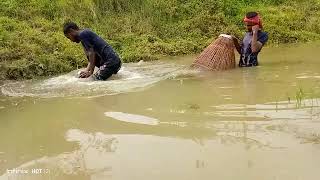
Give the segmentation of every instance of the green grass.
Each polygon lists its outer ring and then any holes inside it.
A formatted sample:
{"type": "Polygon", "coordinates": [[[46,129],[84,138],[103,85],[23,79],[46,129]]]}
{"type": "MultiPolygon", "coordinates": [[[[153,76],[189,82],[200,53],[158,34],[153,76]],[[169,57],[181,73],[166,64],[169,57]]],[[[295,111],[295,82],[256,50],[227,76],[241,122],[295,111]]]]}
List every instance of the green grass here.
{"type": "Polygon", "coordinates": [[[231,33],[241,38],[244,30],[241,20],[246,12],[254,10],[261,12],[264,22],[264,26],[270,37],[269,44],[291,43],[312,41],[320,39],[320,5],[319,0],[292,0],[265,0],[253,2],[248,0],[209,0],[203,1],[195,0],[75,0],[3,0],[0,3],[0,79],[21,79],[60,74],[85,65],[86,61],[80,45],[71,43],[63,36],[62,29],[63,23],[70,20],[74,21],[82,27],[91,28],[108,41],[120,55],[124,62],[133,62],[141,60],[154,60],[164,56],[171,56],[198,53],[221,33],[231,33]]]}

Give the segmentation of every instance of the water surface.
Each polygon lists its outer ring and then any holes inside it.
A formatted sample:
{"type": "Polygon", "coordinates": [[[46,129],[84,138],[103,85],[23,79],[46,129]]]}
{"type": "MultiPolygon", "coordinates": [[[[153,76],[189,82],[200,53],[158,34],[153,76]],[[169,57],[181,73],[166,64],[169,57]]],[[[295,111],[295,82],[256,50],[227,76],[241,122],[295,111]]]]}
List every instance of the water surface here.
{"type": "Polygon", "coordinates": [[[120,73],[107,82],[96,82],[74,78],[77,71],[56,77],[38,80],[19,82],[6,82],[1,86],[0,107],[0,180],[14,179],[34,179],[103,180],[107,179],[120,180],[189,180],[208,179],[235,180],[318,180],[320,165],[320,79],[319,43],[293,46],[265,48],[260,57],[261,66],[253,68],[238,68],[230,71],[206,73],[187,69],[195,57],[177,57],[161,61],[126,64],[120,73]],[[32,169],[42,169],[41,173],[32,173],[32,169]],[[7,170],[20,170],[19,173],[11,173],[7,170]]]}

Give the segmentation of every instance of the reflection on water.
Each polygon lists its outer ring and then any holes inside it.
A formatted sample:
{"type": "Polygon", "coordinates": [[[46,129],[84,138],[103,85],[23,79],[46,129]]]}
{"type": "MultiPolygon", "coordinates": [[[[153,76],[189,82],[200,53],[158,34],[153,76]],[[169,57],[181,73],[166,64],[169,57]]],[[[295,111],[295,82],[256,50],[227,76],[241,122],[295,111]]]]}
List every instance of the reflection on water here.
{"type": "Polygon", "coordinates": [[[102,133],[88,134],[80,130],[72,129],[67,132],[66,137],[66,141],[73,142],[77,142],[79,145],[79,149],[69,153],[63,153],[53,157],[42,157],[38,159],[27,162],[23,164],[18,167],[12,168],[20,171],[13,173],[8,172],[0,176],[0,180],[15,179],[57,179],[66,176],[70,176],[76,178],[80,175],[87,177],[92,180],[101,179],[110,179],[112,174],[112,153],[115,152],[117,142],[116,138],[106,135],[102,133]],[[38,169],[42,169],[42,172],[38,174],[32,173],[32,169],[38,169]],[[27,173],[18,173],[22,170],[29,172],[27,173]]]}
{"type": "Polygon", "coordinates": [[[146,116],[130,114],[119,112],[104,112],[105,116],[111,117],[118,120],[126,122],[142,124],[151,125],[158,125],[159,123],[159,121],[157,119],[148,117],[146,116]]]}
{"type": "MultiPolygon", "coordinates": [[[[66,132],[65,141],[72,143],[77,143],[77,147],[74,151],[62,153],[52,156],[46,156],[38,158],[8,169],[31,170],[37,168],[43,168],[47,173],[35,174],[15,174],[5,173],[0,176],[0,180],[57,179],[79,179],[94,180],[117,179],[149,179],[145,177],[156,177],[153,179],[209,179],[213,177],[219,177],[230,180],[235,176],[229,176],[230,171],[236,171],[238,179],[253,179],[260,177],[265,180],[275,178],[282,179],[293,178],[301,174],[315,180],[318,175],[315,170],[320,167],[315,164],[306,165],[315,158],[311,153],[296,157],[297,153],[312,149],[312,146],[305,145],[301,147],[298,136],[292,136],[290,129],[294,128],[296,132],[308,130],[299,125],[307,123],[303,121],[292,123],[284,121],[277,121],[271,125],[264,122],[216,122],[207,127],[217,135],[200,142],[174,138],[145,135],[118,134],[110,135],[101,132],[87,133],[78,129],[71,129],[66,132]],[[288,168],[295,170],[282,173],[282,168],[288,168]],[[292,166],[297,159],[299,163],[292,166]],[[221,165],[227,163],[227,167],[221,165]]],[[[320,121],[316,129],[320,129],[320,121]]]]}
{"type": "Polygon", "coordinates": [[[289,120],[306,119],[311,120],[315,119],[319,119],[320,107],[320,99],[310,99],[302,101],[303,107],[297,109],[297,102],[295,101],[289,102],[285,101],[281,102],[275,102],[263,104],[250,105],[242,104],[228,104],[216,106],[212,106],[216,110],[212,112],[205,112],[209,115],[214,115],[224,117],[235,117],[242,118],[240,117],[251,118],[262,118],[266,120],[270,120],[285,119],[289,120]]]}

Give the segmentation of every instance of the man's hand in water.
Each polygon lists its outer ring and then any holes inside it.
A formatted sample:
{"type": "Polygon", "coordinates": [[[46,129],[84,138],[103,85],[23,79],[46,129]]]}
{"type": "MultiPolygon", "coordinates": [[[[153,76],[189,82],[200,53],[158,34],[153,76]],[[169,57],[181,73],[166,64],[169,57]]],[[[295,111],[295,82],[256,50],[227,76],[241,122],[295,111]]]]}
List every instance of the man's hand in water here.
{"type": "Polygon", "coordinates": [[[81,71],[79,77],[80,78],[87,78],[91,76],[93,74],[91,72],[87,71],[81,71]]]}

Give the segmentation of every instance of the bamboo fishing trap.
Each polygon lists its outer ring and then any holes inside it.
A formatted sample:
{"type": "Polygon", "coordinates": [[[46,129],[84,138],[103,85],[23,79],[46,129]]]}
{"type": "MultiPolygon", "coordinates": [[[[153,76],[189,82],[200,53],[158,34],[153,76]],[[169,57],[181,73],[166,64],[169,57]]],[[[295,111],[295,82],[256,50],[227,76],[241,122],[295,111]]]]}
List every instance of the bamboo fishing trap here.
{"type": "Polygon", "coordinates": [[[221,35],[206,48],[204,50],[196,59],[191,66],[192,67],[197,68],[214,71],[219,70],[226,70],[235,68],[236,66],[235,60],[234,45],[232,38],[230,35],[221,34],[221,35]]]}

